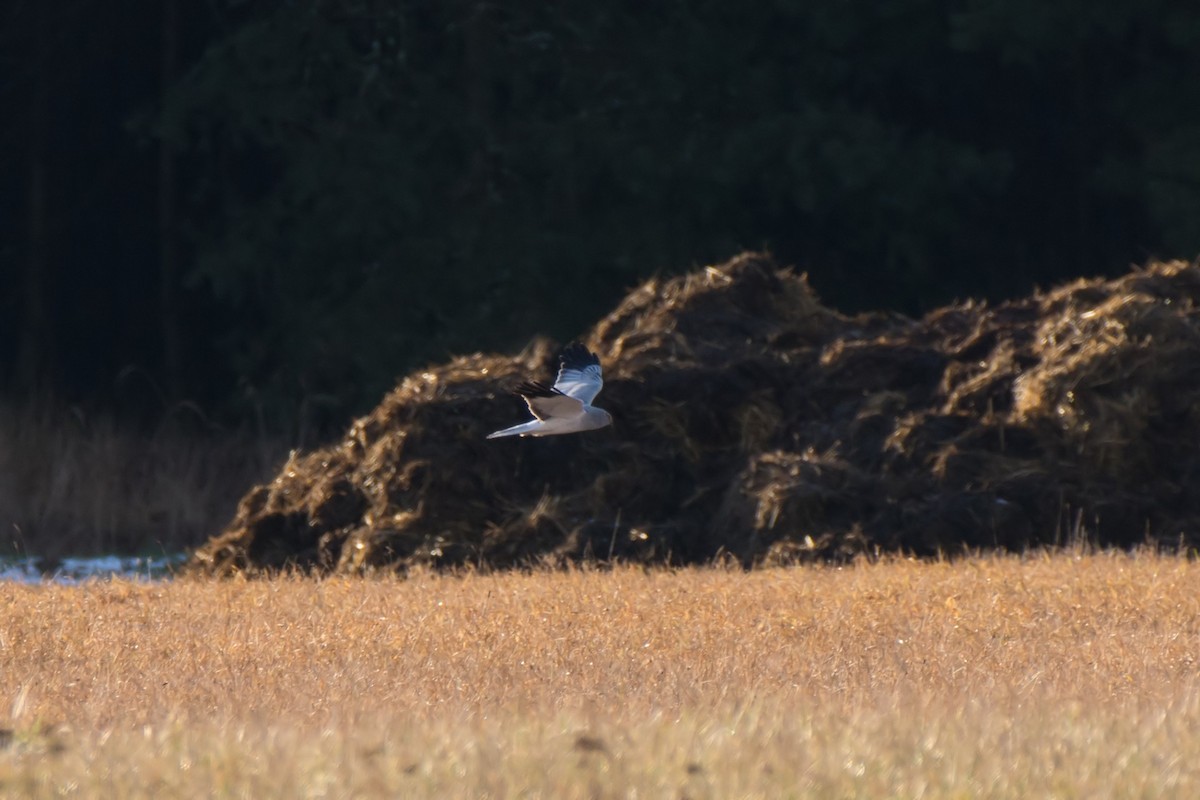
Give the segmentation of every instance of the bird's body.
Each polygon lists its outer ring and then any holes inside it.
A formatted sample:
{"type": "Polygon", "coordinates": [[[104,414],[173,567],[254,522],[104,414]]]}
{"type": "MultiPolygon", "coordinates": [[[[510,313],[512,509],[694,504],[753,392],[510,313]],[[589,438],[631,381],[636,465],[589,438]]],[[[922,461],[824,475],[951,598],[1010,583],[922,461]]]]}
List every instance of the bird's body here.
{"type": "Polygon", "coordinates": [[[524,382],[514,391],[524,399],[536,419],[489,434],[488,439],[510,436],[550,436],[599,429],[612,424],[612,417],[608,412],[590,405],[603,386],[602,372],[598,357],[579,343],[573,343],[564,350],[560,357],[560,368],[553,388],[534,381],[524,382]]]}

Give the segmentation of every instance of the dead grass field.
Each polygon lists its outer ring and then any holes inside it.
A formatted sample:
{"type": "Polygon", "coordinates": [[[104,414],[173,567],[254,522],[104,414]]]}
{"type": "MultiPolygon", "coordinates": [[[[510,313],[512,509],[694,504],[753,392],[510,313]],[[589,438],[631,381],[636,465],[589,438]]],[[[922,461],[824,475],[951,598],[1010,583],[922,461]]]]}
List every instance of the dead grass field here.
{"type": "Polygon", "coordinates": [[[4,585],[0,598],[0,796],[240,797],[462,796],[471,797],[1200,797],[1200,563],[1156,555],[1068,554],[765,570],[599,571],[375,579],[183,581],[152,586],[113,581],[76,587],[4,585]]]}

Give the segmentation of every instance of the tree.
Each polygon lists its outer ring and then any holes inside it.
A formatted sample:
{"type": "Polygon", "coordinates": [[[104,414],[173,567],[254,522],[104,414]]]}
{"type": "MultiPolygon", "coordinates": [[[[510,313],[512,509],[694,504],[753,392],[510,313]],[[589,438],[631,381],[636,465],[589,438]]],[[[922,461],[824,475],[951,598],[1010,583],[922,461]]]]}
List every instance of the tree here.
{"type": "Polygon", "coordinates": [[[173,91],[163,126],[186,157],[207,165],[196,213],[200,259],[195,276],[237,311],[226,351],[246,387],[278,409],[295,397],[332,408],[365,407],[407,367],[463,349],[513,347],[537,332],[572,336],[643,275],[720,259],[743,247],[772,246],[781,259],[814,269],[814,282],[836,305],[920,310],[968,293],[1001,296],[1086,271],[1119,270],[1157,246],[1200,249],[1200,204],[1189,169],[1180,180],[1173,167],[1195,162],[1196,104],[1181,107],[1154,88],[1194,72],[1196,12],[1127,0],[1049,7],[984,0],[771,2],[735,9],[716,1],[549,6],[527,0],[505,4],[279,0],[248,8],[173,91]]]}

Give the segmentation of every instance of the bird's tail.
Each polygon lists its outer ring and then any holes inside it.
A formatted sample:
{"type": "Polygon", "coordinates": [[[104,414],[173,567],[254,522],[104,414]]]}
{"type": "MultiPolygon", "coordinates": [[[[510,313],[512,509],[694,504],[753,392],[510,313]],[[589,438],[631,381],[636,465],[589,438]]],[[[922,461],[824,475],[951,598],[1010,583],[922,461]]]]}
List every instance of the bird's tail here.
{"type": "Polygon", "coordinates": [[[539,421],[535,420],[530,422],[520,424],[491,433],[485,438],[490,439],[512,436],[519,436],[536,429],[539,425],[539,421]]]}

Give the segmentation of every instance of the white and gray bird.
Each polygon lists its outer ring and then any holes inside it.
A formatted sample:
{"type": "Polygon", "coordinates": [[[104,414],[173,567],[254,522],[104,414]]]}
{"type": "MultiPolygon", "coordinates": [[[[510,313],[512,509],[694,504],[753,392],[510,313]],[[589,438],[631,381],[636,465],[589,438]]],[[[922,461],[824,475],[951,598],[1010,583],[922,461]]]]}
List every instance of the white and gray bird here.
{"type": "Polygon", "coordinates": [[[601,366],[598,357],[580,343],[571,343],[561,354],[559,371],[553,387],[534,381],[523,382],[514,392],[524,399],[536,419],[489,434],[488,439],[510,436],[532,436],[537,437],[572,433],[602,428],[612,424],[612,416],[607,411],[590,405],[603,386],[601,366]]]}

